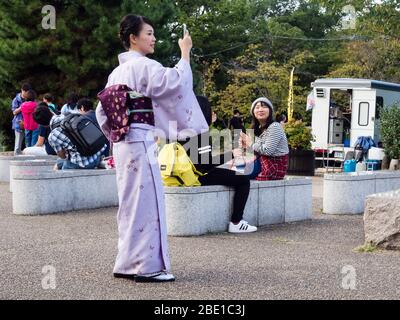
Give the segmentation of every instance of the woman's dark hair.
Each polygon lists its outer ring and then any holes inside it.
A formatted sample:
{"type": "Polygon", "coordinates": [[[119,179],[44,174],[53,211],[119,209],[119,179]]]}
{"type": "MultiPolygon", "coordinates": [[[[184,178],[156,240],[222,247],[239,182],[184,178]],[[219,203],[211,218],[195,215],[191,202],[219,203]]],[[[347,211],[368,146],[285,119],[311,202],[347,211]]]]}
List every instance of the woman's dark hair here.
{"type": "Polygon", "coordinates": [[[32,86],[28,83],[24,83],[21,87],[22,90],[24,91],[28,91],[32,89],[32,86]]]}
{"type": "Polygon", "coordinates": [[[50,103],[54,101],[54,97],[49,93],[47,93],[42,97],[45,99],[49,102],[50,102],[50,103]]]}
{"type": "Polygon", "coordinates": [[[208,125],[210,126],[212,121],[212,110],[211,105],[207,97],[201,96],[196,96],[196,98],[199,104],[203,114],[206,120],[208,125]]]}
{"type": "Polygon", "coordinates": [[[93,110],[94,104],[93,106],[93,102],[89,99],[87,98],[83,98],[79,100],[77,104],[78,108],[79,109],[83,108],[85,112],[87,112],[91,110],[93,110]]]}
{"type": "Polygon", "coordinates": [[[37,96],[35,91],[31,89],[29,90],[28,91],[26,96],[26,100],[24,101],[35,101],[37,96]]]}
{"type": "Polygon", "coordinates": [[[77,103],[79,99],[78,95],[75,93],[70,93],[68,97],[67,98],[67,104],[69,108],[73,110],[76,109],[77,105],[77,103]]]}
{"type": "Polygon", "coordinates": [[[48,107],[48,104],[45,102],[40,102],[39,104],[38,102],[37,108],[40,107],[48,107]]]}
{"type": "Polygon", "coordinates": [[[50,121],[54,115],[50,110],[47,104],[42,102],[38,105],[33,113],[33,117],[34,121],[40,125],[45,126],[49,126],[50,122],[50,121]]]}
{"type": "Polygon", "coordinates": [[[129,14],[122,18],[120,25],[119,37],[125,49],[129,50],[130,46],[130,35],[132,34],[135,36],[139,36],[140,33],[144,24],[147,24],[153,27],[154,30],[154,25],[151,20],[145,17],[131,14],[129,14]]]}
{"type": "Polygon", "coordinates": [[[287,117],[285,113],[277,113],[275,116],[276,121],[280,123],[281,122],[287,122],[287,117]]]}
{"type": "Polygon", "coordinates": [[[269,110],[269,115],[267,119],[266,124],[263,126],[261,126],[259,121],[258,121],[254,115],[254,112],[252,115],[252,122],[251,129],[254,129],[254,133],[257,137],[261,135],[262,134],[264,130],[268,129],[268,128],[274,121],[273,113],[273,109],[269,105],[264,102],[260,101],[259,103],[265,107],[267,107],[269,110]]]}

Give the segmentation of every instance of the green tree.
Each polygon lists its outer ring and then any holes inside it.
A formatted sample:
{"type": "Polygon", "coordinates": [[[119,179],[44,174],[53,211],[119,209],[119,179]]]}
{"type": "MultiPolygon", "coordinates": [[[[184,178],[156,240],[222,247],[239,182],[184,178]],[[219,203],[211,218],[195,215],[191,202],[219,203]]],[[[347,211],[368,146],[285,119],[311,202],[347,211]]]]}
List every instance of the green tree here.
{"type": "Polygon", "coordinates": [[[295,115],[309,121],[309,114],[305,113],[305,101],[312,81],[322,76],[341,76],[368,77],[396,81],[400,78],[398,70],[399,53],[398,0],[385,0],[381,5],[372,0],[181,0],[174,1],[150,0],[143,1],[121,0],[112,1],[77,0],[16,0],[0,2],[0,113],[0,131],[9,130],[11,120],[10,103],[22,82],[31,82],[39,94],[51,92],[62,99],[70,90],[93,97],[102,89],[111,70],[118,64],[117,54],[124,50],[117,37],[120,18],[129,12],[148,16],[156,24],[157,49],[154,58],[168,66],[173,66],[179,58],[178,37],[182,36],[182,23],[187,24],[194,41],[192,65],[194,72],[196,91],[208,96],[216,108],[228,117],[234,108],[247,110],[252,99],[262,94],[270,96],[279,111],[286,111],[289,71],[295,66],[295,115]],[[344,30],[340,29],[343,7],[351,3],[358,12],[357,30],[344,30]],[[57,16],[57,30],[44,30],[41,26],[43,5],[55,5],[57,16]],[[340,41],[324,41],[345,36],[367,37],[374,40],[340,41]]]}
{"type": "MultiPolygon", "coordinates": [[[[311,59],[313,59],[313,55],[309,52],[304,52],[300,53],[294,57],[286,64],[280,64],[275,61],[271,61],[263,52],[260,45],[250,45],[243,55],[234,60],[233,66],[228,72],[231,78],[230,82],[224,90],[217,92],[212,91],[215,86],[212,81],[212,76],[207,77],[207,87],[211,96],[215,98],[216,102],[216,111],[222,114],[226,117],[232,116],[234,108],[248,115],[250,107],[252,101],[261,96],[267,96],[271,100],[275,107],[275,112],[287,111],[287,100],[289,88],[289,79],[290,71],[293,66],[300,66],[311,59]]],[[[295,111],[300,115],[305,116],[305,101],[307,94],[307,89],[302,87],[297,84],[298,77],[296,75],[294,89],[295,95],[295,111]]]]}
{"type": "Polygon", "coordinates": [[[23,82],[30,82],[39,94],[50,92],[59,97],[59,102],[69,91],[74,91],[83,96],[95,97],[97,92],[105,86],[109,72],[118,65],[117,54],[124,50],[117,37],[120,18],[129,13],[139,13],[147,16],[154,21],[156,28],[156,35],[159,41],[156,58],[163,63],[172,64],[176,57],[176,47],[171,43],[170,28],[171,23],[176,21],[174,2],[158,0],[138,1],[123,0],[119,1],[72,0],[64,1],[15,0],[15,1],[0,1],[0,112],[5,115],[0,121],[0,130],[9,130],[12,116],[10,110],[10,103],[23,82]],[[56,29],[42,29],[42,23],[43,16],[41,12],[43,5],[54,5],[56,12],[56,29]]]}
{"type": "Polygon", "coordinates": [[[397,104],[394,105],[381,110],[381,129],[382,141],[385,149],[385,153],[392,159],[400,159],[400,106],[397,104]]]}
{"type": "Polygon", "coordinates": [[[367,10],[360,10],[357,22],[357,29],[354,31],[357,36],[361,37],[359,40],[348,43],[343,49],[339,51],[340,63],[331,69],[330,76],[337,77],[346,77],[367,78],[379,80],[398,82],[400,81],[400,29],[398,23],[400,17],[399,8],[400,2],[395,0],[387,0],[379,4],[373,1],[364,1],[367,10]]]}
{"type": "Polygon", "coordinates": [[[216,109],[226,117],[230,117],[234,108],[246,113],[252,100],[261,95],[266,95],[272,99],[278,111],[286,111],[289,80],[289,74],[292,67],[296,67],[295,78],[295,114],[309,122],[310,114],[305,112],[306,97],[310,89],[310,83],[318,77],[324,76],[337,64],[342,62],[338,54],[343,44],[336,41],[322,41],[322,40],[341,36],[342,32],[338,29],[342,12],[337,10],[322,10],[320,1],[249,1],[253,18],[258,24],[252,23],[255,27],[252,44],[246,46],[246,50],[236,58],[218,57],[214,60],[207,61],[204,76],[205,83],[203,86],[205,94],[211,97],[216,109]],[[320,37],[321,41],[310,41],[320,37]]]}

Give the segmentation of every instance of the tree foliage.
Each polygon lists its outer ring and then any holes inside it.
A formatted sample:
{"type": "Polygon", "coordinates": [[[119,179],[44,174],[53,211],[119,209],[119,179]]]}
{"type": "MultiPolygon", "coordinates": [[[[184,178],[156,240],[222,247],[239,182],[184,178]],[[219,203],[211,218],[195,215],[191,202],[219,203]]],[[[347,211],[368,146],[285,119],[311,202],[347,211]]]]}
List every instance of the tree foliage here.
{"type": "Polygon", "coordinates": [[[385,146],[385,154],[392,159],[400,159],[400,105],[396,104],[388,108],[381,110],[381,132],[383,145],[385,146]]]}
{"type": "Polygon", "coordinates": [[[73,91],[82,96],[88,96],[95,97],[97,92],[105,85],[109,73],[118,63],[117,54],[124,51],[117,37],[121,16],[133,12],[138,12],[151,18],[157,27],[157,35],[162,41],[158,47],[157,58],[164,63],[169,63],[174,49],[169,40],[170,36],[169,24],[175,20],[175,5],[171,2],[159,0],[137,1],[124,0],[120,1],[71,0],[63,1],[15,0],[15,1],[0,1],[0,112],[6,116],[0,119],[0,128],[10,130],[12,115],[10,109],[11,100],[20,89],[21,84],[25,82],[31,83],[36,91],[40,94],[50,92],[57,96],[59,104],[69,92],[73,91]],[[43,30],[42,23],[44,16],[41,12],[44,5],[53,5],[56,10],[56,29],[43,30]],[[158,8],[157,12],[152,8],[158,8]]]}
{"type": "Polygon", "coordinates": [[[284,129],[287,136],[289,148],[292,150],[311,150],[311,142],[314,141],[314,138],[311,131],[302,120],[291,120],[286,124],[284,129]]]}
{"type": "Polygon", "coordinates": [[[179,0],[172,1],[156,0],[133,1],[129,0],[48,0],[14,0],[0,2],[0,116],[0,132],[5,131],[11,145],[11,118],[10,103],[23,82],[30,82],[40,94],[51,92],[61,101],[71,90],[92,98],[104,87],[109,73],[117,64],[117,54],[124,50],[117,37],[119,21],[124,14],[133,13],[147,16],[154,21],[156,28],[157,48],[154,58],[167,66],[172,66],[179,58],[178,38],[182,33],[182,24],[186,23],[194,41],[192,65],[194,71],[196,92],[209,97],[220,116],[229,117],[235,108],[247,114],[251,101],[261,95],[267,95],[274,103],[278,112],[286,110],[290,69],[295,66],[295,117],[304,119],[309,124],[310,114],[305,112],[305,104],[311,81],[321,77],[357,77],[399,82],[400,78],[399,68],[400,54],[399,0],[385,0],[381,3],[371,0],[179,0]],[[57,16],[56,30],[44,30],[41,25],[43,15],[40,11],[44,5],[55,5],[57,16]],[[344,30],[340,27],[345,5],[352,5],[357,13],[356,29],[344,30]]]}

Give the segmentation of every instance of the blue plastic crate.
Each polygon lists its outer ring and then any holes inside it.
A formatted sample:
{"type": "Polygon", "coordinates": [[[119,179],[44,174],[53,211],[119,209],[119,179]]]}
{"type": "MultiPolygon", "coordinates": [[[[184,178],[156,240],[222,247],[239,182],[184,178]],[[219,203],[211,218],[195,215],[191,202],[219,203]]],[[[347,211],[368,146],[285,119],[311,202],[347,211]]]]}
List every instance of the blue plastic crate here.
{"type": "Polygon", "coordinates": [[[381,161],[375,160],[367,160],[366,163],[367,167],[367,171],[372,171],[381,170],[381,161]]]}

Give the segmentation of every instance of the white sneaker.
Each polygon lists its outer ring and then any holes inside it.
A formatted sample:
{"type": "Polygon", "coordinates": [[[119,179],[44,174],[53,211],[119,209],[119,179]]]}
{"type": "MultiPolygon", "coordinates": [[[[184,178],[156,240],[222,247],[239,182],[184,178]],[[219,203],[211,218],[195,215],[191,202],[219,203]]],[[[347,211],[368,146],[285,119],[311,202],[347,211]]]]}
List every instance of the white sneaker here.
{"type": "Polygon", "coordinates": [[[162,272],[158,272],[153,274],[145,275],[139,275],[135,276],[134,280],[137,282],[170,282],[175,281],[175,277],[171,273],[163,271],[162,272]]]}
{"type": "Polygon", "coordinates": [[[247,221],[242,220],[236,225],[231,222],[230,221],[229,228],[229,232],[232,233],[248,233],[257,231],[257,227],[249,225],[247,221]]]}

